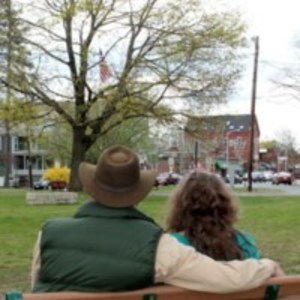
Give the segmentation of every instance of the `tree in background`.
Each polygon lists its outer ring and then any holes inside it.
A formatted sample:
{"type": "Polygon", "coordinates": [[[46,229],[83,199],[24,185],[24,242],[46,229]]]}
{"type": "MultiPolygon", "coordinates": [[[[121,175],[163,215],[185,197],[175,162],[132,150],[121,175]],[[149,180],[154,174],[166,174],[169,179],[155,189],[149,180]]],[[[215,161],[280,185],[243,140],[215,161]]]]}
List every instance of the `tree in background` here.
{"type": "MultiPolygon", "coordinates": [[[[243,35],[245,28],[238,13],[213,8],[207,1],[186,0],[184,6],[180,0],[148,0],[142,1],[118,0],[42,0],[30,5],[26,11],[32,14],[23,17],[31,31],[24,39],[36,58],[34,62],[36,69],[33,74],[27,74],[27,85],[21,86],[2,80],[13,89],[28,95],[52,108],[70,127],[72,132],[71,169],[70,189],[79,190],[81,186],[77,172],[79,163],[85,159],[86,154],[96,142],[100,140],[126,120],[154,118],[163,122],[170,122],[176,120],[176,114],[196,113],[204,108],[224,102],[241,71],[239,47],[243,45],[243,35]],[[101,80],[99,84],[99,66],[101,80]]],[[[134,132],[140,132],[138,126],[134,132]]]]}
{"type": "MultiPolygon", "coordinates": [[[[94,143],[88,151],[87,151],[85,159],[92,162],[96,162],[101,152],[108,147],[112,145],[119,144],[125,145],[135,150],[139,153],[148,156],[149,152],[153,152],[153,145],[151,136],[152,134],[149,128],[148,120],[144,119],[129,119],[131,120],[126,120],[108,132],[94,143]]],[[[43,141],[42,148],[47,149],[47,158],[51,161],[57,161],[64,165],[70,165],[71,161],[72,137],[72,130],[68,123],[58,119],[51,127],[50,129],[44,137],[43,141]]]]}
{"type": "Polygon", "coordinates": [[[288,170],[292,171],[300,162],[300,155],[299,150],[296,146],[296,138],[289,129],[283,129],[276,133],[276,139],[270,140],[260,141],[260,148],[268,149],[266,150],[270,153],[273,153],[273,163],[276,167],[277,170],[281,169],[288,170]]]}
{"type": "Polygon", "coordinates": [[[134,119],[125,120],[118,126],[109,131],[106,135],[102,136],[89,150],[86,155],[88,160],[93,161],[97,161],[99,155],[104,149],[108,147],[116,144],[120,144],[125,145],[133,149],[142,156],[147,156],[147,153],[152,150],[151,132],[150,132],[148,120],[143,118],[138,118],[134,119]]]}
{"type": "Polygon", "coordinates": [[[11,155],[11,127],[12,129],[11,119],[12,115],[11,108],[14,104],[14,99],[18,98],[22,98],[21,94],[12,89],[11,86],[17,84],[19,88],[26,84],[25,75],[31,67],[31,65],[28,58],[29,54],[24,45],[23,37],[26,33],[26,29],[20,19],[18,10],[12,8],[12,0],[1,0],[0,5],[0,76],[6,83],[6,85],[0,85],[0,117],[0,124],[5,128],[4,157],[2,162],[5,166],[5,175],[4,186],[8,186],[11,172],[11,166],[12,162],[11,155]]]}
{"type": "MultiPolygon", "coordinates": [[[[281,94],[287,96],[288,100],[293,99],[297,100],[298,102],[300,99],[300,71],[299,66],[297,62],[294,63],[296,64],[292,64],[288,67],[284,67],[278,68],[279,70],[276,75],[276,78],[273,78],[272,81],[274,85],[281,94]]],[[[299,52],[300,46],[300,39],[296,44],[296,50],[298,50],[299,52]]]]}
{"type": "Polygon", "coordinates": [[[47,128],[52,125],[50,122],[50,114],[48,109],[30,101],[26,101],[25,99],[21,99],[11,97],[9,109],[6,109],[6,105],[0,105],[0,119],[5,119],[9,123],[10,127],[15,134],[16,135],[23,138],[25,143],[24,152],[26,149],[26,158],[28,165],[28,186],[32,188],[33,182],[33,178],[32,169],[35,157],[35,149],[47,149],[47,145],[45,143],[47,140],[47,128]],[[47,122],[45,122],[45,117],[47,117],[47,122]],[[42,147],[37,146],[39,145],[43,145],[42,147]]]}
{"type": "Polygon", "coordinates": [[[295,137],[289,129],[283,129],[276,133],[277,141],[278,156],[284,159],[285,170],[292,170],[299,161],[299,154],[296,147],[296,139],[295,137]]]}

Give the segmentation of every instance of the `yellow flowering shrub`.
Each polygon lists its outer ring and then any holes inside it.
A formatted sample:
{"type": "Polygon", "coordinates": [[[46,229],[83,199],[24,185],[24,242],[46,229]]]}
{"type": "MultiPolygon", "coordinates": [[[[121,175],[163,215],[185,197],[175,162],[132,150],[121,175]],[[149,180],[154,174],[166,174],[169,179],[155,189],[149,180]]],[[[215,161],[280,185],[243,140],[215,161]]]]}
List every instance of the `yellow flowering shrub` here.
{"type": "Polygon", "coordinates": [[[63,181],[67,183],[69,183],[70,175],[70,169],[67,167],[54,167],[46,170],[43,175],[43,179],[53,181],[63,181]]]}

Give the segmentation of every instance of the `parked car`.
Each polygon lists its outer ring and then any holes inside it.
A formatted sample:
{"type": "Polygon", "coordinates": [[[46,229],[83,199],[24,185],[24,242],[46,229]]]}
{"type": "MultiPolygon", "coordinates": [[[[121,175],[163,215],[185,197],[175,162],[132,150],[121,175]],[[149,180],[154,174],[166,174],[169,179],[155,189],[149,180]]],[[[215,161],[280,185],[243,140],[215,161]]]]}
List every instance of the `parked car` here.
{"type": "Polygon", "coordinates": [[[176,173],[163,172],[165,173],[160,173],[156,178],[157,181],[159,185],[165,186],[168,185],[175,185],[179,182],[182,177],[180,174],[176,173]]]}
{"type": "Polygon", "coordinates": [[[54,190],[61,189],[59,190],[66,189],[67,185],[68,184],[64,181],[60,180],[55,180],[57,181],[51,181],[50,186],[52,187],[50,188],[54,190]]]}
{"type": "Polygon", "coordinates": [[[64,181],[59,180],[55,181],[44,180],[40,180],[36,182],[34,182],[33,187],[36,190],[50,189],[53,190],[61,190],[66,188],[67,187],[67,183],[64,181]]]}
{"type": "Polygon", "coordinates": [[[267,181],[265,176],[263,172],[258,171],[254,171],[253,173],[252,171],[252,181],[255,182],[265,182],[267,181]]]}
{"type": "Polygon", "coordinates": [[[293,181],[293,177],[291,173],[287,172],[279,172],[274,174],[272,180],[272,184],[286,184],[291,185],[293,181]]]}
{"type": "MultiPolygon", "coordinates": [[[[252,181],[255,182],[266,182],[267,180],[263,172],[257,171],[253,171],[252,174],[252,181]]],[[[246,181],[248,180],[248,173],[245,173],[243,176],[243,180],[246,181]]]]}
{"type": "MultiPolygon", "coordinates": [[[[234,184],[239,184],[243,182],[243,178],[237,174],[235,174],[234,177],[234,184]]],[[[228,175],[227,173],[225,180],[226,183],[230,183],[229,173],[228,175]]]]}
{"type": "Polygon", "coordinates": [[[15,188],[20,187],[20,183],[18,178],[10,177],[9,178],[9,187],[11,187],[15,188]]]}
{"type": "Polygon", "coordinates": [[[266,180],[266,181],[270,181],[271,183],[274,173],[273,171],[263,171],[264,176],[266,180]]]}
{"type": "Polygon", "coordinates": [[[48,180],[40,180],[33,183],[33,187],[36,191],[37,190],[49,189],[50,183],[50,181],[48,180]]]}

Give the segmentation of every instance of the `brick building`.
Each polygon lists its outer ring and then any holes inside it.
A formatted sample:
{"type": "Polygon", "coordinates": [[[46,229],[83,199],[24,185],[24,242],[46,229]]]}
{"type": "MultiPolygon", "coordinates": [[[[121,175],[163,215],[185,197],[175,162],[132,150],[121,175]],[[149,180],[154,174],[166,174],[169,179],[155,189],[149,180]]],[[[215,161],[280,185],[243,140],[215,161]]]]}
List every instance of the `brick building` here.
{"type": "MultiPolygon", "coordinates": [[[[241,115],[225,115],[211,116],[194,119],[191,119],[186,126],[185,135],[186,144],[192,145],[197,143],[199,149],[197,149],[197,166],[211,171],[216,169],[226,169],[229,164],[234,164],[240,166],[240,168],[246,170],[248,165],[250,146],[251,120],[251,115],[247,114],[241,115]]],[[[260,133],[257,120],[255,117],[254,130],[254,146],[253,155],[254,169],[259,157],[259,137],[260,133]]]]}

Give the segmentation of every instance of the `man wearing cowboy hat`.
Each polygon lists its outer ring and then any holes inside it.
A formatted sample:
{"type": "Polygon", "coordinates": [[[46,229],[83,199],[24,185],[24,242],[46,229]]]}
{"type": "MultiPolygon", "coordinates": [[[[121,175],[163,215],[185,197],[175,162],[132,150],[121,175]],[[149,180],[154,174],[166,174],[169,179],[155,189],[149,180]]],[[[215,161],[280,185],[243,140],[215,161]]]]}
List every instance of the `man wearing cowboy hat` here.
{"type": "Polygon", "coordinates": [[[144,199],[153,186],[155,179],[155,171],[140,171],[137,155],[132,150],[123,146],[114,146],[109,148],[99,157],[97,165],[86,163],[81,163],[79,173],[83,186],[92,199],[79,208],[73,218],[50,220],[44,225],[35,247],[32,268],[32,288],[34,292],[71,291],[120,291],[138,289],[153,285],[157,283],[165,283],[189,289],[211,292],[233,292],[253,288],[259,285],[269,277],[283,273],[277,263],[268,259],[225,262],[218,262],[206,256],[196,252],[193,248],[182,245],[170,235],[163,232],[162,228],[151,219],[135,208],[136,204],[144,199]]]}

